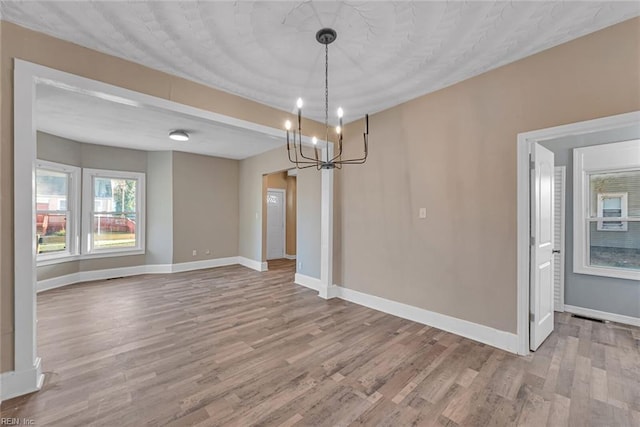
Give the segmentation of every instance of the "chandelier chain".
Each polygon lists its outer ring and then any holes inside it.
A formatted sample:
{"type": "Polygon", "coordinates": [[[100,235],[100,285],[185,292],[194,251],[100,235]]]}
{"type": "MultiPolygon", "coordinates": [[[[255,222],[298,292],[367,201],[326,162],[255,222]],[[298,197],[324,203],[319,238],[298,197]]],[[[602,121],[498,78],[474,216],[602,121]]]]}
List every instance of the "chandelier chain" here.
{"type": "Polygon", "coordinates": [[[325,122],[326,136],[325,140],[328,146],[329,134],[328,119],[328,96],[329,92],[328,85],[328,43],[325,46],[325,122]]]}

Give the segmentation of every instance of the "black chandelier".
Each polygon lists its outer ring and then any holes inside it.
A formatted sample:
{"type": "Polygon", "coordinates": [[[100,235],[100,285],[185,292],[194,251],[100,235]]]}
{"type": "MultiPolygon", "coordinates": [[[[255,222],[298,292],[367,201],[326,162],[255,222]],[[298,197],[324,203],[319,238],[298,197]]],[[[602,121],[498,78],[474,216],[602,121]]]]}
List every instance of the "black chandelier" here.
{"type": "Polygon", "coordinates": [[[330,28],[323,28],[316,33],[316,40],[325,46],[325,156],[323,157],[318,148],[318,140],[315,136],[312,138],[313,148],[313,154],[309,155],[304,152],[309,150],[303,150],[301,122],[303,101],[299,97],[297,101],[297,110],[298,128],[292,130],[292,123],[288,119],[285,123],[288,155],[290,161],[295,164],[298,169],[303,169],[313,167],[319,169],[332,169],[336,168],[340,169],[344,164],[364,164],[368,155],[368,114],[365,115],[365,131],[363,135],[364,145],[364,152],[361,158],[345,159],[342,158],[343,145],[342,119],[344,113],[342,108],[338,108],[337,113],[339,124],[335,129],[337,136],[338,148],[335,155],[330,155],[329,144],[330,144],[329,133],[328,110],[328,45],[336,39],[337,35],[336,31],[330,28]],[[292,138],[290,138],[290,132],[292,132],[292,138]]]}

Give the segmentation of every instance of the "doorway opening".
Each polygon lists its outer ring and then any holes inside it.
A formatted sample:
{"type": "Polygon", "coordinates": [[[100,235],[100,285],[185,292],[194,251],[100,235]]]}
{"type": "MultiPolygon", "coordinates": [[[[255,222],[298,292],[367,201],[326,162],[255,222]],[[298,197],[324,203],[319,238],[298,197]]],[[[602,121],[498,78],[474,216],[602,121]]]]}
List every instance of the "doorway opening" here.
{"type": "Polygon", "coordinates": [[[287,259],[294,263],[297,256],[297,169],[269,173],[263,176],[263,214],[262,223],[263,245],[263,260],[268,261],[287,259]]]}
{"type": "MultiPolygon", "coordinates": [[[[550,205],[540,200],[540,194],[536,194],[536,184],[549,184],[549,180],[536,182],[540,170],[536,164],[535,152],[538,148],[549,149],[553,147],[556,141],[566,137],[587,137],[599,132],[623,129],[635,126],[640,122],[640,111],[628,113],[518,134],[517,143],[517,293],[518,305],[517,312],[518,354],[527,355],[534,346],[530,345],[533,337],[532,326],[545,317],[537,302],[541,300],[548,302],[544,308],[552,313],[554,305],[554,285],[553,274],[544,276],[547,280],[540,282],[536,267],[538,247],[541,243],[541,237],[547,238],[544,250],[553,253],[558,247],[554,245],[553,196],[554,191],[551,191],[550,205]],[[540,236],[536,235],[541,225],[541,212],[535,211],[540,206],[545,207],[549,221],[544,229],[552,235],[540,236]],[[546,288],[541,292],[539,288],[542,282],[546,288]],[[532,311],[537,308],[539,313],[532,311]]],[[[552,167],[548,174],[552,185],[546,188],[553,188],[554,175],[555,171],[552,167]]],[[[546,264],[541,262],[539,266],[553,266],[553,256],[550,256],[546,264]]],[[[539,343],[544,340],[544,333],[533,340],[539,343]]],[[[569,266],[566,269],[567,273],[573,267],[569,266]]],[[[568,311],[566,302],[563,307],[568,311]]]]}
{"type": "MultiPolygon", "coordinates": [[[[52,199],[38,204],[34,184],[38,154],[36,124],[38,112],[36,101],[38,92],[51,87],[131,107],[144,106],[155,111],[160,110],[209,122],[216,122],[223,131],[253,132],[260,135],[255,147],[264,147],[273,143],[276,147],[282,144],[281,130],[158,98],[16,59],[14,63],[14,258],[14,345],[5,352],[13,357],[13,370],[2,373],[0,399],[4,400],[38,390],[43,385],[42,361],[38,354],[37,341],[37,300],[38,276],[37,255],[49,251],[53,257],[80,247],[83,240],[72,241],[70,237],[72,229],[81,220],[72,221],[71,214],[75,200],[71,197],[52,199]],[[53,216],[58,220],[54,225],[53,216]]],[[[132,247],[139,242],[150,243],[139,232],[141,222],[131,219],[126,187],[133,182],[125,181],[121,195],[115,202],[122,201],[124,217],[106,220],[98,219],[95,224],[101,226],[122,227],[112,232],[126,239],[115,239],[123,246],[132,247]]],[[[144,264],[115,269],[128,274],[175,272],[173,264],[163,263],[148,265],[144,264]]],[[[83,281],[106,277],[98,276],[103,270],[93,273],[84,270],[61,276],[65,280],[83,281]]],[[[61,172],[44,168],[52,176],[47,180],[57,182],[78,182],[78,178],[66,180],[60,179],[74,174],[65,170],[61,172]]],[[[240,256],[221,258],[226,262],[240,261],[244,264],[260,264],[251,259],[240,256]]],[[[198,255],[215,255],[215,249],[205,245],[203,250],[197,250],[198,255]]],[[[59,189],[47,196],[71,194],[59,189]]],[[[104,238],[105,244],[114,244],[113,239],[104,238]]],[[[136,212],[136,217],[146,217],[145,212],[136,212]]],[[[119,191],[113,187],[113,180],[109,179],[113,193],[119,191]]],[[[53,267],[41,263],[49,273],[53,267]]],[[[49,283],[62,281],[55,276],[49,283]]],[[[53,154],[65,155],[70,153],[60,151],[53,154]]],[[[109,262],[119,257],[105,257],[109,262]]],[[[122,161],[132,161],[123,156],[122,161]]],[[[128,118],[120,113],[117,117],[128,118]]],[[[89,262],[99,264],[94,259],[89,262]]],[[[87,122],[77,121],[79,125],[87,122]]]]}

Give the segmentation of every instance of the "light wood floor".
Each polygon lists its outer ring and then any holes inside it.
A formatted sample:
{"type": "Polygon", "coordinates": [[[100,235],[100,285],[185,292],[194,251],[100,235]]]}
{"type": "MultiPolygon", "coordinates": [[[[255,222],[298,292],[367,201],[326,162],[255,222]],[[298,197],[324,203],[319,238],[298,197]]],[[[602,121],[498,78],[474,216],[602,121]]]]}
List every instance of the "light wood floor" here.
{"type": "Polygon", "coordinates": [[[448,333],[339,300],[323,301],[311,290],[292,284],[294,261],[271,262],[269,273],[259,273],[237,266],[168,275],[151,275],[82,284],[43,293],[38,296],[39,350],[47,377],[42,391],[2,403],[2,417],[28,417],[39,425],[82,426],[205,425],[246,426],[255,424],[281,426],[383,425],[388,426],[421,425],[640,426],[640,329],[576,319],[563,314],[557,317],[555,332],[533,356],[519,357],[448,333]]]}

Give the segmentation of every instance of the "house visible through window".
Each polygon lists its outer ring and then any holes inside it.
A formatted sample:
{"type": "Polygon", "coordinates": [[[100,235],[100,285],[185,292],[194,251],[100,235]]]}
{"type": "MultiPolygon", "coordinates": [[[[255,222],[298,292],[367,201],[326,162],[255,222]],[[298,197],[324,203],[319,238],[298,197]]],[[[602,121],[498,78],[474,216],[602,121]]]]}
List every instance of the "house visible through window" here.
{"type": "Polygon", "coordinates": [[[591,266],[632,269],[640,269],[640,223],[632,220],[640,218],[640,170],[630,171],[589,173],[590,198],[591,204],[589,221],[591,222],[588,235],[589,247],[589,261],[591,266]]]}
{"type": "Polygon", "coordinates": [[[635,140],[574,149],[574,272],[577,273],[640,280],[640,140],[635,140]]]}
{"type": "Polygon", "coordinates": [[[78,214],[75,203],[79,195],[79,168],[51,162],[38,161],[36,167],[36,228],[37,250],[39,260],[52,259],[77,254],[78,214]]]}
{"type": "MultiPolygon", "coordinates": [[[[627,193],[597,193],[597,209],[599,218],[623,218],[627,216],[627,193]]],[[[602,220],[598,222],[598,231],[627,231],[628,229],[626,221],[618,220],[602,220]]]]}
{"type": "Polygon", "coordinates": [[[144,250],[144,174],[140,173],[85,169],[83,180],[83,203],[84,208],[83,216],[84,252],[91,254],[137,250],[144,250]]]}

